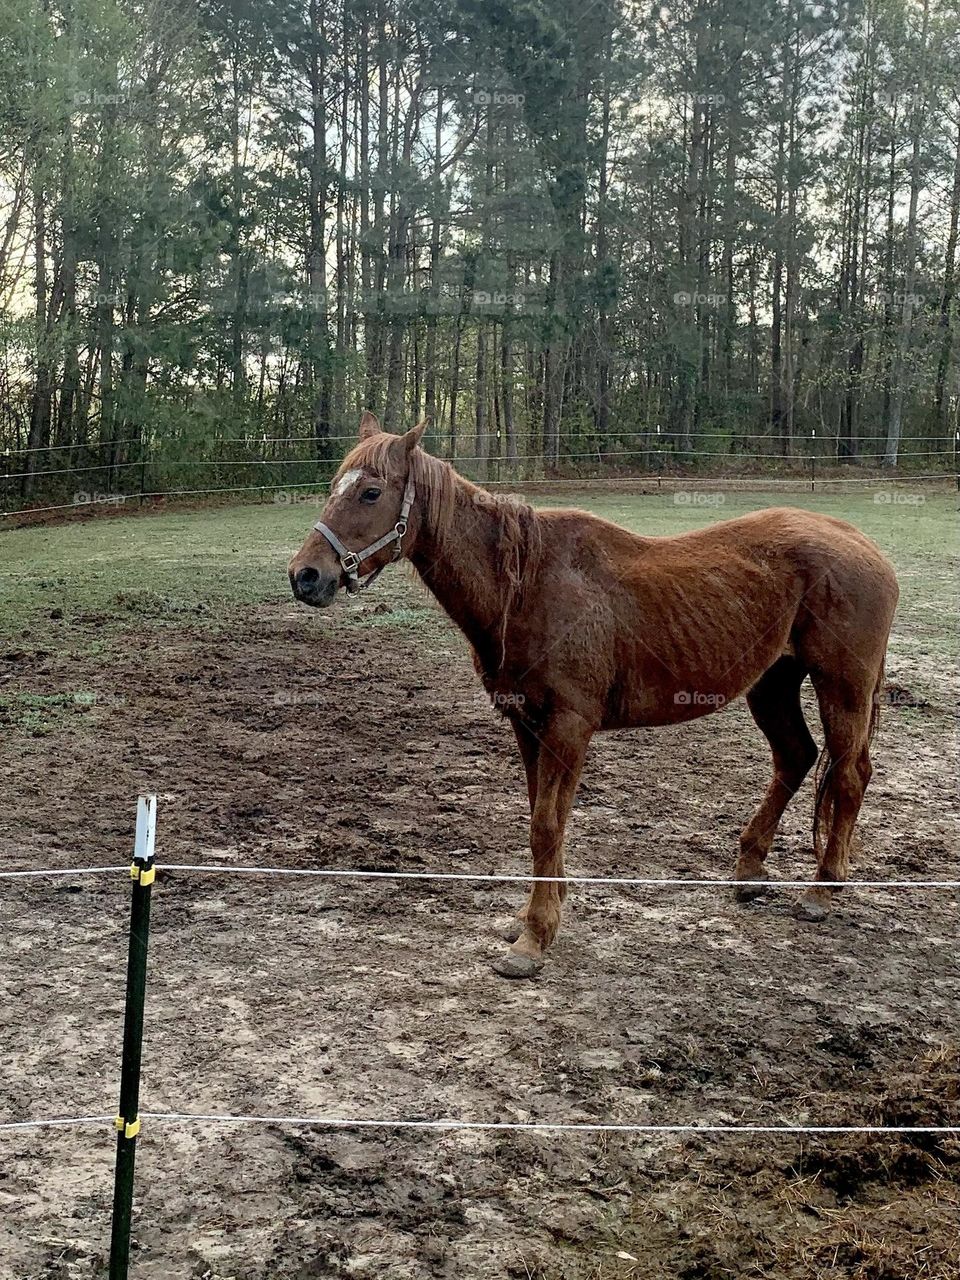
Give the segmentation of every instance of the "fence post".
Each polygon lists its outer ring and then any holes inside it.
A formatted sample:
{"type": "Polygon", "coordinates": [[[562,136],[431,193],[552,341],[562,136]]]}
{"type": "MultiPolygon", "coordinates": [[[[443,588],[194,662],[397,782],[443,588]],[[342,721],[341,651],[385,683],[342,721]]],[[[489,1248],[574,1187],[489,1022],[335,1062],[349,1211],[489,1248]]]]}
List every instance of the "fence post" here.
{"type": "Polygon", "coordinates": [[[147,455],[147,446],[141,441],[140,475],[139,480],[139,499],[138,506],[142,508],[145,499],[146,481],[147,455]]]}
{"type": "Polygon", "coordinates": [[[123,1045],[119,1105],[111,1243],[109,1280],[127,1280],[129,1260],[137,1134],[140,1130],[139,1109],[140,1076],[151,895],[151,887],[155,877],[154,856],[156,796],[140,796],[138,800],[135,847],[130,873],[133,881],[130,920],[123,1045]]]}

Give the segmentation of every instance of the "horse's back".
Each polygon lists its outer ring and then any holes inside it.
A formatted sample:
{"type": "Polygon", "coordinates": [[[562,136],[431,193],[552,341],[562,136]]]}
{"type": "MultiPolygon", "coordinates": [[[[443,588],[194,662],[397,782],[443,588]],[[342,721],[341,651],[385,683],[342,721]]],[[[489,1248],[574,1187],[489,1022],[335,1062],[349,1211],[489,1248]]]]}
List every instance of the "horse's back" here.
{"type": "Polygon", "coordinates": [[[714,710],[743,693],[783,654],[796,655],[810,670],[863,661],[872,671],[881,661],[898,592],[892,566],[868,537],[846,522],[801,508],[770,508],[670,537],[643,537],[587,513],[557,510],[540,513],[545,556],[538,584],[538,622],[529,638],[547,650],[580,692],[603,690],[603,727],[669,722],[714,710]]]}
{"type": "Polygon", "coordinates": [[[588,512],[571,509],[549,509],[539,512],[548,546],[555,535],[582,552],[584,547],[595,543],[602,557],[612,564],[635,565],[638,571],[714,571],[741,557],[772,565],[778,564],[801,571],[808,590],[819,576],[839,573],[852,581],[858,577],[887,585],[896,600],[896,579],[893,567],[876,544],[853,524],[833,516],[792,507],[772,507],[717,522],[676,535],[643,536],[588,512]]]}

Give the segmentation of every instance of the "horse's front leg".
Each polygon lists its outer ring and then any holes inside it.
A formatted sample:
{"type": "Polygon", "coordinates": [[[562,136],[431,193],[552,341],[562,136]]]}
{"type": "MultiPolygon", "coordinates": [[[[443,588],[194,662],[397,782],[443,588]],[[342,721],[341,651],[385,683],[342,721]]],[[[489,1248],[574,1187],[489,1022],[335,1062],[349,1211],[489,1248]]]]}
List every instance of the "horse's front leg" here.
{"type": "MultiPolygon", "coordinates": [[[[562,877],[564,873],[562,846],[565,828],[593,729],[576,714],[565,712],[553,718],[538,740],[536,787],[531,820],[530,838],[534,877],[562,877]]],[[[553,940],[559,928],[566,886],[538,880],[534,883],[524,914],[523,929],[507,956],[493,965],[496,971],[505,977],[531,977],[542,967],[542,954],[553,940]]]]}

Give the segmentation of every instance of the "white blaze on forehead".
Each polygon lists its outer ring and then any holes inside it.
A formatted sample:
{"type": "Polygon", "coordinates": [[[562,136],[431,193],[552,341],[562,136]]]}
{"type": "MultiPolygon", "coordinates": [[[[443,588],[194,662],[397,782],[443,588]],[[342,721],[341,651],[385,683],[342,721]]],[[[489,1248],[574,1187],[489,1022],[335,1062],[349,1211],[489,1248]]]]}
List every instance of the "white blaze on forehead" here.
{"type": "Polygon", "coordinates": [[[361,470],[358,468],[347,471],[339,480],[334,491],[335,495],[340,496],[346,493],[356,482],[362,474],[361,470]]]}

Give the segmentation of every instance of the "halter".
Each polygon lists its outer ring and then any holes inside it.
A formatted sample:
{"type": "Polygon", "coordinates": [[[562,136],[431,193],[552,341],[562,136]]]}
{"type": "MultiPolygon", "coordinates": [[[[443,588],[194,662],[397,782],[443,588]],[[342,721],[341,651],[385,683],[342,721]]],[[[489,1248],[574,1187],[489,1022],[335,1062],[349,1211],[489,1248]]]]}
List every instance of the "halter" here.
{"type": "Polygon", "coordinates": [[[322,534],[338,556],[341,568],[348,578],[346,590],[353,595],[371,584],[386,565],[379,566],[362,581],[358,575],[359,566],[368,558],[395,540],[397,544],[391,563],[402,556],[402,539],[407,530],[409,514],[415,497],[415,488],[412,478],[408,476],[398,519],[393,529],[362,550],[355,552],[348,549],[328,526],[319,520],[314,526],[314,530],[322,534]]]}

